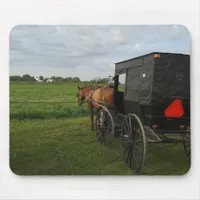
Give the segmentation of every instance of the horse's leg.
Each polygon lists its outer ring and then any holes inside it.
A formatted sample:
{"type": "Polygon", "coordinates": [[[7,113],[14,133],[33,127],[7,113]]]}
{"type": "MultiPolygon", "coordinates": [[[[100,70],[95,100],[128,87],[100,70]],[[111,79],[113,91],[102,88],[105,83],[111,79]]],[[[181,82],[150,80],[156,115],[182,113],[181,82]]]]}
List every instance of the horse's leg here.
{"type": "Polygon", "coordinates": [[[91,121],[91,130],[94,130],[94,115],[93,108],[93,104],[88,104],[89,108],[90,115],[91,121]]]}

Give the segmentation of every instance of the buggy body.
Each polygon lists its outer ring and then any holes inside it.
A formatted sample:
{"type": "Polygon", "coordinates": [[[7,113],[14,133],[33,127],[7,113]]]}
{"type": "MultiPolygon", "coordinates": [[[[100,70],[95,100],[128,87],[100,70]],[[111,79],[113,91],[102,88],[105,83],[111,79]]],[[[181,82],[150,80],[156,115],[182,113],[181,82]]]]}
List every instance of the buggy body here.
{"type": "Polygon", "coordinates": [[[154,53],[149,54],[132,59],[121,62],[115,63],[115,74],[114,103],[116,110],[125,114],[134,113],[140,118],[144,126],[148,126],[158,131],[167,132],[174,132],[186,130],[190,122],[190,55],[166,53],[154,52],[154,53]],[[119,76],[122,74],[126,74],[125,87],[125,92],[118,92],[119,82],[119,76]]]}

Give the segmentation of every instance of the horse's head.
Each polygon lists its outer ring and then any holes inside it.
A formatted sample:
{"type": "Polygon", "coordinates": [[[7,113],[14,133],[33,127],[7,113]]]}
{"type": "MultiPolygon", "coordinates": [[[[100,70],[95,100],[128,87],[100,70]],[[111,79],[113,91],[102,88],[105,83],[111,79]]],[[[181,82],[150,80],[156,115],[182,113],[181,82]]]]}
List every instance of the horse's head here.
{"type": "Polygon", "coordinates": [[[88,94],[88,93],[91,88],[92,87],[86,87],[80,88],[78,85],[78,92],[77,96],[78,100],[78,105],[81,106],[84,102],[85,99],[88,94]]]}
{"type": "Polygon", "coordinates": [[[76,95],[78,99],[78,104],[80,107],[83,102],[85,98],[84,96],[84,92],[83,89],[78,86],[77,89],[78,87],[78,94],[76,95]]]}

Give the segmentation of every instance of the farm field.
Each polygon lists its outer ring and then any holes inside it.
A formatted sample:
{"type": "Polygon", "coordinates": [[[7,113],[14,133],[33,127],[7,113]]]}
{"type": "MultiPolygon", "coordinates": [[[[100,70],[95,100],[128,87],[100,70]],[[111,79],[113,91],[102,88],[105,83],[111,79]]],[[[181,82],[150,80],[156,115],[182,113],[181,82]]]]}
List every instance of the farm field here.
{"type": "MultiPolygon", "coordinates": [[[[20,175],[112,175],[129,175],[133,173],[125,166],[122,160],[121,146],[119,138],[115,138],[112,145],[105,147],[96,142],[95,132],[90,130],[90,122],[86,104],[81,109],[77,104],[76,94],[77,92],[77,84],[21,84],[11,83],[10,87],[10,167],[13,172],[20,175]]],[[[148,144],[147,155],[142,173],[144,175],[184,175],[189,169],[186,157],[183,148],[181,144],[148,144]]]]}

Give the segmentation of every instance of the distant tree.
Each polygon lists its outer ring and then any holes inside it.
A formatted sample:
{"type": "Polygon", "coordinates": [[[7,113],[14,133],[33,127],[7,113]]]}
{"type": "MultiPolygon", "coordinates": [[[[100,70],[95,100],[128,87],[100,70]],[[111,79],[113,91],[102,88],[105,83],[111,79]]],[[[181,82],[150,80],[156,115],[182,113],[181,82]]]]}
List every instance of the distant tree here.
{"type": "Polygon", "coordinates": [[[62,77],[55,77],[53,80],[56,82],[61,82],[62,81],[62,77]]]}
{"type": "Polygon", "coordinates": [[[67,77],[66,80],[68,81],[72,81],[74,79],[71,77],[67,77]]]}
{"type": "Polygon", "coordinates": [[[85,85],[88,85],[92,82],[88,81],[83,81],[84,86],[85,85]]]}
{"type": "Polygon", "coordinates": [[[21,79],[21,81],[36,81],[34,77],[33,77],[28,74],[24,74],[21,79]]]}
{"type": "Polygon", "coordinates": [[[40,75],[39,78],[40,80],[44,80],[44,77],[40,75]]]}
{"type": "Polygon", "coordinates": [[[90,81],[90,83],[95,84],[107,84],[108,82],[108,78],[104,78],[96,77],[90,81]]]}
{"type": "MultiPolygon", "coordinates": [[[[54,83],[55,82],[59,83],[62,82],[67,82],[65,83],[72,82],[76,82],[74,83],[80,82],[84,85],[94,85],[98,84],[103,85],[108,83],[108,78],[104,78],[96,77],[94,79],[86,81],[81,81],[79,77],[66,77],[64,78],[59,76],[55,77],[57,76],[52,76],[49,78],[44,78],[41,74],[39,77],[39,80],[42,80],[46,82],[48,79],[52,79],[54,83]]],[[[33,77],[28,74],[24,74],[22,77],[17,75],[14,76],[10,76],[10,81],[36,81],[34,77],[33,77]]]]}
{"type": "Polygon", "coordinates": [[[64,78],[59,76],[60,77],[53,76],[49,79],[52,79],[54,83],[55,82],[65,82],[68,81],[64,78]]]}
{"type": "Polygon", "coordinates": [[[29,74],[25,74],[22,76],[22,80],[26,81],[27,80],[31,79],[31,76],[29,74]]]}
{"type": "Polygon", "coordinates": [[[75,82],[80,82],[80,78],[78,77],[74,77],[73,80],[75,82]]]}
{"type": "Polygon", "coordinates": [[[50,78],[43,78],[43,81],[45,82],[50,78]]]}
{"type": "Polygon", "coordinates": [[[89,81],[92,83],[96,83],[97,79],[95,78],[89,81]]]}
{"type": "Polygon", "coordinates": [[[99,82],[101,80],[100,77],[95,77],[94,80],[94,82],[99,82]]]}
{"type": "Polygon", "coordinates": [[[21,81],[21,78],[23,77],[16,75],[14,76],[10,76],[10,81],[21,81]]]}
{"type": "Polygon", "coordinates": [[[103,84],[107,84],[108,82],[108,78],[103,78],[99,80],[98,83],[103,84]]]}

